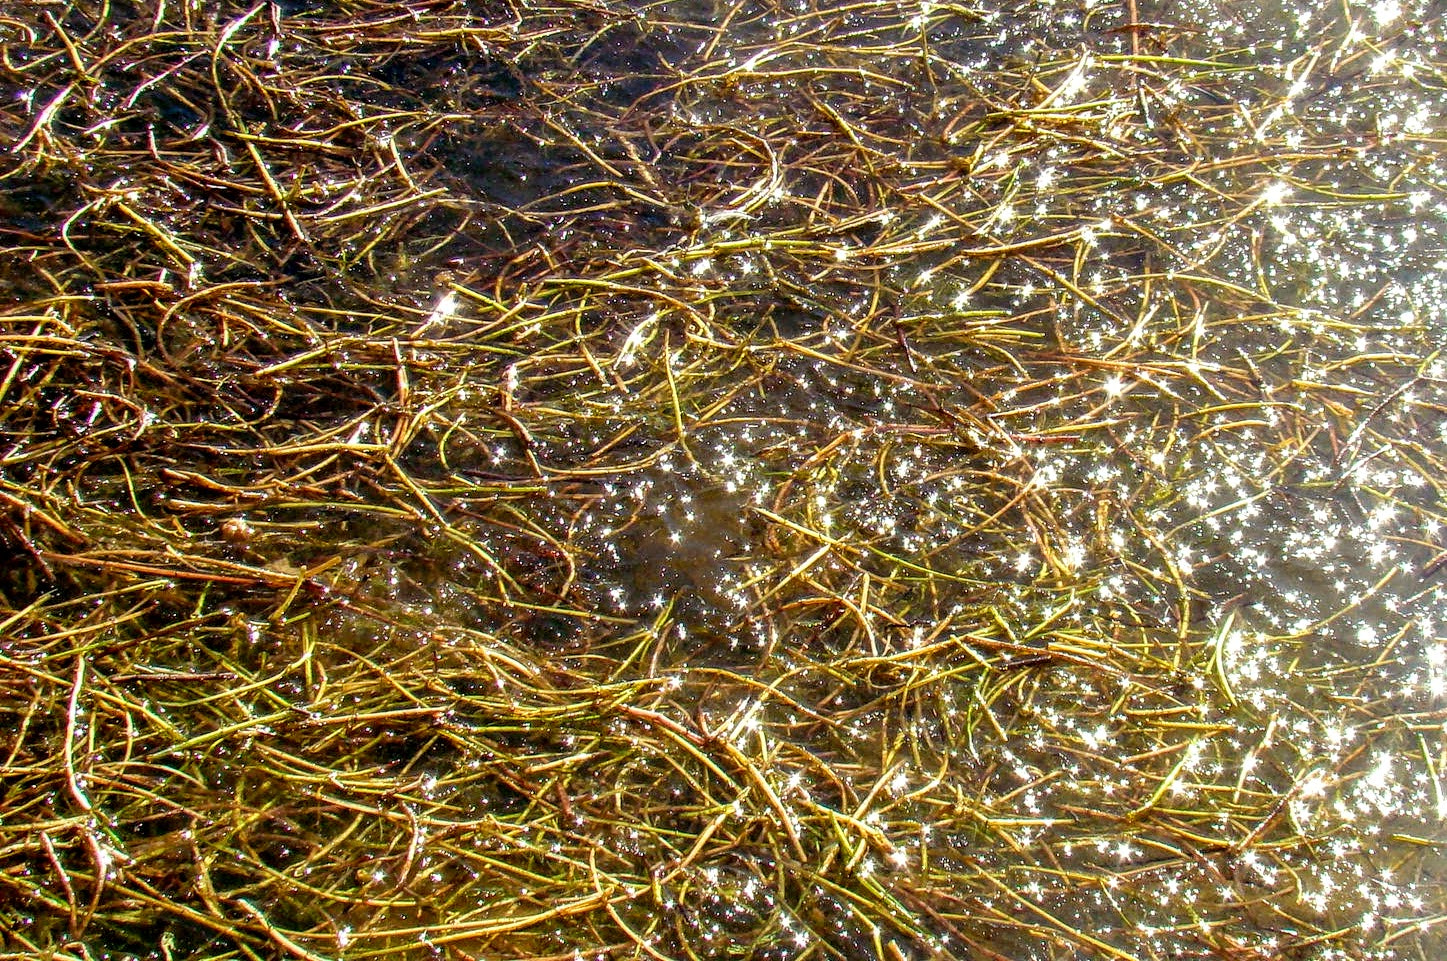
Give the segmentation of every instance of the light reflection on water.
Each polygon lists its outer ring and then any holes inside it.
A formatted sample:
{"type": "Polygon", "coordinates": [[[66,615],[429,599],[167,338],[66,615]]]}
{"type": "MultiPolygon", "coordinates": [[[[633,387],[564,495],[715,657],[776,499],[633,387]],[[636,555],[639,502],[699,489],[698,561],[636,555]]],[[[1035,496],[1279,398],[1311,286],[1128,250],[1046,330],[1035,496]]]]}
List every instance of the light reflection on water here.
{"type": "Polygon", "coordinates": [[[378,404],[332,434],[385,448],[385,464],[325,507],[269,509],[262,493],[229,551],[279,578],[316,565],[337,604],[316,629],[292,611],[245,623],[245,640],[178,649],[197,685],[253,671],[261,680],[213,698],[259,724],[242,744],[218,738],[210,780],[297,806],[248,856],[275,876],[323,865],[339,834],[373,853],[345,870],[361,894],[318,909],[288,888],[289,927],[348,956],[428,931],[436,949],[488,954],[503,925],[513,953],[778,958],[1437,958],[1443,950],[1447,796],[1447,538],[1442,529],[1447,406],[1443,17],[1431,3],[1265,5],[1233,3],[718,4],[625,2],[536,75],[480,65],[470,81],[412,90],[452,112],[395,141],[419,176],[477,223],[371,269],[414,297],[413,312],[316,313],[366,330],[329,362],[379,371],[378,404]],[[346,557],[264,556],[302,526],[346,557]],[[260,771],[284,769],[309,791],[303,806],[260,771]],[[307,767],[346,746],[344,771],[307,767]]]}
{"type": "MultiPolygon", "coordinates": [[[[951,886],[991,913],[1094,931],[1102,957],[1114,948],[1150,957],[1278,957],[1394,956],[1402,944],[1441,944],[1437,934],[1410,935],[1414,920],[1440,912],[1444,665],[1440,459],[1444,437],[1441,161],[1431,138],[1442,110],[1440,17],[1383,3],[1361,11],[1307,5],[1286,15],[1220,3],[1169,11],[1174,28],[1120,30],[1121,9],[1052,3],[969,16],[926,3],[910,22],[840,18],[862,38],[858,53],[828,62],[890,76],[906,67],[863,42],[926,33],[943,61],[930,88],[906,94],[867,80],[836,102],[878,139],[852,161],[929,165],[960,155],[962,184],[913,209],[862,184],[849,197],[878,213],[826,231],[807,199],[851,192],[775,158],[808,154],[794,102],[765,71],[820,63],[809,42],[777,47],[792,30],[812,38],[839,28],[817,19],[740,19],[728,61],[762,72],[727,91],[700,90],[683,122],[744,125],[732,144],[743,156],[686,184],[699,206],[695,226],[680,229],[669,269],[699,279],[714,309],[688,339],[678,318],[619,325],[614,370],[627,389],[588,388],[606,426],[584,448],[621,429],[662,458],[612,480],[568,529],[595,547],[578,583],[613,614],[655,624],[659,647],[634,667],[685,679],[675,702],[723,724],[749,688],[703,679],[709,666],[759,678],[796,702],[821,704],[832,662],[910,665],[909,645],[956,644],[957,678],[902,688],[886,673],[873,691],[833,690],[845,728],[825,731],[781,704],[764,711],[758,750],[782,758],[790,747],[900,772],[875,821],[898,857],[861,863],[908,886],[951,886]],[[779,251],[803,228],[825,238],[834,259],[806,272],[779,251]],[[661,373],[691,398],[680,443],[661,373]],[[953,814],[921,786],[936,769],[962,800],[953,814]],[[998,263],[953,251],[1019,243],[1025,255],[998,263]],[[1046,64],[1028,89],[1009,89],[1022,58],[1046,64]],[[875,752],[906,725],[914,757],[875,752]],[[907,120],[873,107],[894,95],[911,102],[907,120]],[[1016,653],[984,671],[967,668],[1005,644],[1016,653]],[[879,252],[852,278],[856,248],[879,252]],[[1028,242],[1070,232],[1058,249],[1028,242]],[[898,303],[869,299],[881,281],[898,303]],[[634,420],[641,396],[658,415],[634,420]],[[1007,113],[1034,100],[1038,115],[1007,113]]],[[[569,446],[548,443],[545,414],[533,421],[542,461],[567,466],[569,446]]],[[[1058,957],[1054,949],[1001,933],[1011,957],[1058,957]]],[[[813,774],[778,760],[780,779],[807,795],[813,774]]]]}

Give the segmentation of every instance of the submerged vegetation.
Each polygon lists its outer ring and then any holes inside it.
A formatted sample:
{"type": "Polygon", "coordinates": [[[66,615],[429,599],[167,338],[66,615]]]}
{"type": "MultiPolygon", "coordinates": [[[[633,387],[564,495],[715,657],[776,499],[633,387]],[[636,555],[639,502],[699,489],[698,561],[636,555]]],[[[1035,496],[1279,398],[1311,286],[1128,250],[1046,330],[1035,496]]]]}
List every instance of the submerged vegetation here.
{"type": "Polygon", "coordinates": [[[886,2],[643,0],[259,2],[36,0],[0,17],[0,551],[0,944],[11,958],[1065,959],[1439,959],[1447,940],[1447,602],[1447,310],[1444,22],[1435,3],[886,2]]]}

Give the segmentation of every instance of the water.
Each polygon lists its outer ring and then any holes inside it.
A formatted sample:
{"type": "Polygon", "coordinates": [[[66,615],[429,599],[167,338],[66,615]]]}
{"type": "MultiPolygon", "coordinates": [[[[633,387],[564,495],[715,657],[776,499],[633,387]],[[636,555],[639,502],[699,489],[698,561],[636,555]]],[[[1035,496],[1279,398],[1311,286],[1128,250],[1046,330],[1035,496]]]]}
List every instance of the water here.
{"type": "MultiPolygon", "coordinates": [[[[1425,9],[1306,7],[1273,16],[1228,4],[1157,12],[1174,25],[1125,29],[1119,7],[1039,4],[1017,9],[787,15],[760,9],[708,43],[714,60],[672,62],[678,81],[649,97],[630,87],[621,121],[594,128],[600,142],[671,158],[690,221],[672,230],[671,255],[643,262],[641,289],[588,303],[602,377],[581,369],[519,395],[523,411],[582,390],[603,426],[584,443],[548,438],[549,415],[532,419],[537,458],[551,470],[622,465],[582,512],[562,507],[555,529],[591,546],[577,589],[658,636],[639,672],[679,679],[671,704],[733,730],[779,785],[873,818],[880,848],[852,859],[850,878],[878,877],[903,903],[899,952],[969,953],[961,940],[1019,957],[1431,957],[1440,942],[1444,657],[1440,576],[1443,413],[1440,92],[1441,15],[1425,9]],[[589,445],[626,434],[629,447],[590,458],[589,445]],[[821,776],[808,756],[840,762],[842,783],[821,776]],[[995,918],[987,936],[965,918],[995,918]],[[824,45],[852,33],[852,51],[824,45]]],[[[812,897],[822,910],[792,947],[780,938],[792,922],[748,917],[782,956],[807,947],[870,955],[869,920],[822,887],[812,897]]],[[[709,951],[730,921],[692,917],[709,951]]],[[[576,296],[544,276],[534,290],[567,304],[576,296]]],[[[805,884],[776,864],[762,876],[805,884]]]]}
{"type": "MultiPolygon", "coordinates": [[[[99,458],[72,478],[106,544],[145,547],[147,620],[114,628],[161,644],[132,666],[127,642],[80,652],[99,695],[37,651],[72,722],[36,726],[43,754],[93,761],[97,811],[86,838],[26,870],[64,863],[160,890],[182,851],[196,890],[150,894],[308,956],[1241,959],[1437,958],[1446,942],[1447,662],[1443,480],[1447,435],[1443,13],[1432,3],[1255,5],[1238,3],[712,4],[692,0],[540,14],[465,7],[405,12],[407,42],[355,49],[293,9],[294,44],[273,55],[333,64],[315,84],[362,110],[398,111],[377,124],[242,88],[235,102],[301,137],[341,123],[352,179],[285,193],[316,252],[195,250],[196,276],[246,286],[248,301],[146,323],[114,294],[101,332],[163,369],[203,400],[122,412],[102,390],[43,410],[6,462],[99,458]],[[234,576],[268,573],[246,590],[164,578],[178,531],[234,576]],[[120,436],[139,445],[153,419],[175,435],[133,462],[94,453],[120,436]],[[122,775],[133,762],[175,809],[154,820],[122,775]],[[142,712],[109,687],[111,676],[146,685],[142,712]]],[[[120,260],[76,218],[85,267],[120,260]]],[[[262,50],[268,27],[259,19],[233,36],[262,50]]],[[[167,98],[166,124],[201,122],[167,98]]]]}

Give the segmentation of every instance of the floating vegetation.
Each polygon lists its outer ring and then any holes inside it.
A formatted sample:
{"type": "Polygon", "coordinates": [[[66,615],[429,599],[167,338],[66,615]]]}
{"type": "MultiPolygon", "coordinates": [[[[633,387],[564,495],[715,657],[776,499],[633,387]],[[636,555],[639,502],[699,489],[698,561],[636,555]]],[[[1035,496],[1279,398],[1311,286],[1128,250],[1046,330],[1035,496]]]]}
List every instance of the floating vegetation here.
{"type": "Polygon", "coordinates": [[[1443,13],[1433,3],[879,2],[162,2],[41,0],[0,17],[0,433],[0,943],[11,958],[1036,959],[1432,959],[1447,945],[1447,634],[1447,406],[1443,13]]]}

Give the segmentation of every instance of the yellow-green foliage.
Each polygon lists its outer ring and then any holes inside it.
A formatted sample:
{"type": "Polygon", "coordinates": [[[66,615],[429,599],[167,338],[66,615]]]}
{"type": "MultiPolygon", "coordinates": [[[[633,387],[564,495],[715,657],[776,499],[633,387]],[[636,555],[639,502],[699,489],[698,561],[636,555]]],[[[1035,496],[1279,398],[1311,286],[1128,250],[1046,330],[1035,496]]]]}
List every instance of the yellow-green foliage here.
{"type": "Polygon", "coordinates": [[[0,945],[6,958],[946,959],[1439,958],[1443,941],[1444,469],[1442,19],[1434,4],[1059,2],[775,2],[34,0],[0,12],[0,945]]]}

